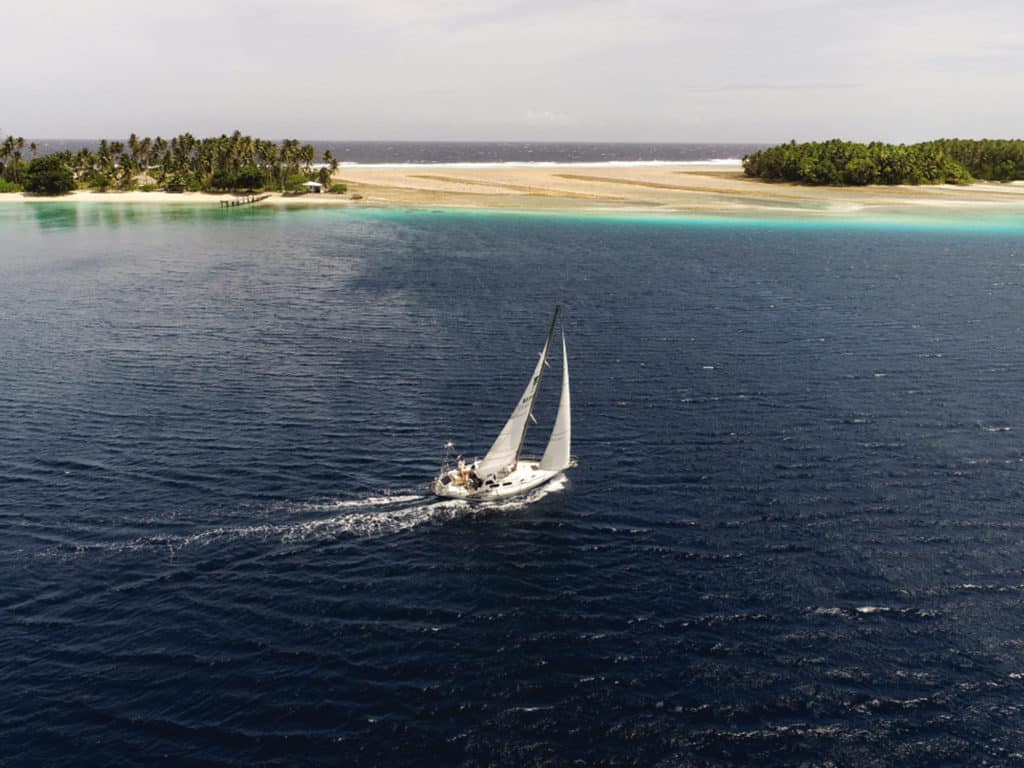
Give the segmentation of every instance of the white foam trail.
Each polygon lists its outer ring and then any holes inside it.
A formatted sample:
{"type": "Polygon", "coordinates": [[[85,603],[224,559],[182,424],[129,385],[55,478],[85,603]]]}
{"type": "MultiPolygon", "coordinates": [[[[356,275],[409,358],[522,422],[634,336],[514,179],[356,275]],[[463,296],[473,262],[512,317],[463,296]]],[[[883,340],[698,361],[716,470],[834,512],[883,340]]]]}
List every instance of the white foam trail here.
{"type": "Polygon", "coordinates": [[[369,512],[364,514],[350,514],[315,520],[275,526],[274,535],[280,535],[283,542],[290,543],[306,541],[313,539],[333,538],[345,534],[362,537],[392,534],[418,527],[432,522],[453,519],[471,508],[470,504],[463,500],[446,500],[420,504],[414,504],[393,509],[369,512]]]}
{"type": "Polygon", "coordinates": [[[316,503],[308,503],[302,508],[314,511],[322,511],[375,506],[391,505],[411,502],[426,498],[421,495],[414,495],[392,496],[386,495],[382,496],[374,496],[363,499],[336,500],[316,503]]]}
{"type": "Polygon", "coordinates": [[[885,612],[887,612],[891,609],[883,607],[870,605],[866,605],[864,606],[858,606],[853,609],[856,612],[860,614],[871,614],[885,612]]]}
{"type": "Polygon", "coordinates": [[[372,496],[362,499],[341,499],[282,506],[281,511],[307,513],[338,512],[329,516],[310,519],[255,523],[251,525],[221,526],[181,535],[176,534],[156,535],[129,540],[78,545],[74,551],[130,551],[165,547],[174,552],[185,547],[206,546],[216,542],[247,538],[274,540],[289,544],[318,540],[329,540],[343,536],[368,537],[394,534],[429,524],[451,520],[466,515],[520,510],[554,492],[565,488],[568,482],[563,474],[527,495],[508,500],[475,504],[459,499],[428,500],[428,496],[418,495],[372,496]]]}

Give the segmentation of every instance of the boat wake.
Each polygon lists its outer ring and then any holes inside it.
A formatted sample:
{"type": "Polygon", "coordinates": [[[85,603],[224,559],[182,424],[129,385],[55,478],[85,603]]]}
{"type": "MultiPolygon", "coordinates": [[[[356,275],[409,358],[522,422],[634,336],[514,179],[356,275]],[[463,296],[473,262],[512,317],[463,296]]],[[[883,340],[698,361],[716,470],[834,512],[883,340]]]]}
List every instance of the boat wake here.
{"type": "MultiPolygon", "coordinates": [[[[365,498],[282,503],[263,510],[266,521],[243,525],[223,525],[186,533],[155,534],[117,541],[78,543],[70,547],[75,554],[96,551],[128,552],[141,550],[166,549],[173,553],[183,549],[221,544],[240,539],[254,539],[286,545],[328,541],[344,537],[364,538],[392,535],[431,524],[439,524],[465,517],[479,517],[495,513],[521,510],[554,492],[562,491],[569,483],[563,474],[546,484],[521,497],[490,502],[477,503],[456,499],[436,499],[431,496],[415,494],[369,496],[365,498]]],[[[66,555],[69,546],[58,548],[66,555]]]]}

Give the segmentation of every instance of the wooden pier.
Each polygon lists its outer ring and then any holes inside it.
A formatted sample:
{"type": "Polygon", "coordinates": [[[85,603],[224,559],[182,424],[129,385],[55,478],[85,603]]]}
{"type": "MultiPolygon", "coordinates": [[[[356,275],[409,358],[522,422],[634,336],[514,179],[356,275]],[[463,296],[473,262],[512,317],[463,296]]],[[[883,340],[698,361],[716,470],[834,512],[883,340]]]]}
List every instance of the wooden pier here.
{"type": "Polygon", "coordinates": [[[237,207],[249,204],[253,204],[269,198],[271,194],[263,194],[261,195],[250,195],[242,197],[220,201],[220,206],[226,208],[237,207]]]}

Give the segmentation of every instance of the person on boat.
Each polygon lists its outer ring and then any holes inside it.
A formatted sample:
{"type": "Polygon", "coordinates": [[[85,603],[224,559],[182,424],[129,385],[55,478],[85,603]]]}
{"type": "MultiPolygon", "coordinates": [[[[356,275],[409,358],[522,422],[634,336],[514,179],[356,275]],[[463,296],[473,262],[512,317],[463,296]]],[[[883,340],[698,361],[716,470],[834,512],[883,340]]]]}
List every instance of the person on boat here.
{"type": "Polygon", "coordinates": [[[457,468],[460,481],[460,484],[465,485],[469,476],[469,470],[466,466],[462,455],[459,455],[457,459],[457,468]]]}

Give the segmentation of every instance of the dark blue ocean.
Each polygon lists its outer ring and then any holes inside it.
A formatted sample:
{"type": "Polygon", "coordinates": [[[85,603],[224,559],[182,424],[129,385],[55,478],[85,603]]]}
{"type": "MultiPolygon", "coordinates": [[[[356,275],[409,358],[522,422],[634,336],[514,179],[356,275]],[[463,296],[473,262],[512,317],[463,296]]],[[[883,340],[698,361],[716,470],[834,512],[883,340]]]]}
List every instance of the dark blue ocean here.
{"type": "MultiPolygon", "coordinates": [[[[1024,760],[1024,366],[1024,228],[826,224],[326,210],[278,210],[27,203],[0,207],[0,766],[758,766],[1012,765],[1024,760]],[[564,481],[520,501],[485,507],[433,500],[425,491],[449,439],[466,455],[484,453],[523,389],[556,301],[564,307],[573,388],[575,468],[564,481]]],[[[542,444],[558,383],[547,376],[532,442],[542,444]]]]}

